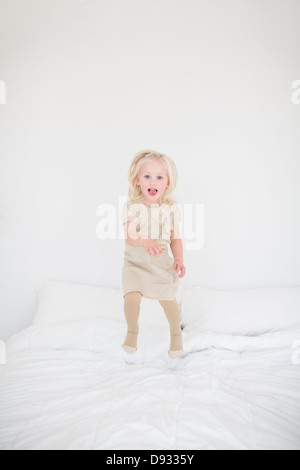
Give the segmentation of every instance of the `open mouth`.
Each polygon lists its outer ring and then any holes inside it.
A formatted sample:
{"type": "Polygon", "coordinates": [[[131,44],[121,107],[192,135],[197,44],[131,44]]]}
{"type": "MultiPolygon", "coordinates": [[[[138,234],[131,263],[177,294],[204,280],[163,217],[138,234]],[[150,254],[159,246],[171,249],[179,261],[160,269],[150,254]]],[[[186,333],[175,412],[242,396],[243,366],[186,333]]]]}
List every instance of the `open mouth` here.
{"type": "Polygon", "coordinates": [[[148,191],[148,193],[152,196],[156,195],[158,191],[158,190],[153,188],[149,188],[148,191]]]}

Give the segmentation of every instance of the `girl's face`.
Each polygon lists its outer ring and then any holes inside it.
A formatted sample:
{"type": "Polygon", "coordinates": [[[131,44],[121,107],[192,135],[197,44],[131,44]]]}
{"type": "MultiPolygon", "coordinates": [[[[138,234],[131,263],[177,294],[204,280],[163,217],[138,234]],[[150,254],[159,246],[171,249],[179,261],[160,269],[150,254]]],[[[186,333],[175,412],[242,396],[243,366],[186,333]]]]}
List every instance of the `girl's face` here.
{"type": "Polygon", "coordinates": [[[169,184],[168,174],[162,162],[158,160],[145,161],[141,166],[137,181],[137,185],[139,185],[143,194],[144,198],[144,203],[149,206],[152,204],[157,204],[160,198],[164,193],[169,184]]]}

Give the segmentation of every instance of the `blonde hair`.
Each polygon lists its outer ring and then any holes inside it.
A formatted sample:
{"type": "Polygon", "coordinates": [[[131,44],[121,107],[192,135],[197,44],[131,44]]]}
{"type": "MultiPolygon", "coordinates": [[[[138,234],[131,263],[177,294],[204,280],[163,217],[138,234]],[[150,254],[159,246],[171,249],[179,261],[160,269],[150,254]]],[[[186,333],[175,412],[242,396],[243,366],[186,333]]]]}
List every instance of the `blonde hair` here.
{"type": "Polygon", "coordinates": [[[160,199],[160,204],[166,204],[171,205],[175,203],[175,199],[171,196],[175,189],[177,184],[178,178],[178,172],[175,164],[171,158],[166,155],[153,150],[143,150],[136,155],[132,161],[129,170],[128,174],[129,186],[128,194],[129,198],[132,202],[138,202],[143,199],[143,195],[141,189],[139,185],[137,185],[137,181],[142,164],[147,161],[155,160],[159,160],[164,166],[167,172],[169,180],[169,185],[160,199]]]}

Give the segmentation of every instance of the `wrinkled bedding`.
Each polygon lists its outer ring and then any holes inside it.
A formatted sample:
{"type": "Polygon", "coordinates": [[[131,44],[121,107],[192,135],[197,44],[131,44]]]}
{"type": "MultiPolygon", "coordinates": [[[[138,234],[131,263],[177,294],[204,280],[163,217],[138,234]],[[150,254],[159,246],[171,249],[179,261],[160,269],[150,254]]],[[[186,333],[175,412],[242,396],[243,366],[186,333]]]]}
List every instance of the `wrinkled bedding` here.
{"type": "Polygon", "coordinates": [[[120,320],[88,318],[82,321],[68,321],[30,327],[11,338],[7,345],[7,364],[0,367],[0,450],[27,449],[107,449],[156,449],[160,450],[199,449],[300,449],[300,366],[293,348],[300,338],[300,324],[282,331],[272,332],[257,336],[222,335],[211,332],[204,333],[194,325],[187,326],[183,333],[186,354],[183,358],[172,360],[168,358],[168,326],[141,325],[138,353],[134,356],[127,355],[120,346],[124,337],[124,322],[120,320]]]}

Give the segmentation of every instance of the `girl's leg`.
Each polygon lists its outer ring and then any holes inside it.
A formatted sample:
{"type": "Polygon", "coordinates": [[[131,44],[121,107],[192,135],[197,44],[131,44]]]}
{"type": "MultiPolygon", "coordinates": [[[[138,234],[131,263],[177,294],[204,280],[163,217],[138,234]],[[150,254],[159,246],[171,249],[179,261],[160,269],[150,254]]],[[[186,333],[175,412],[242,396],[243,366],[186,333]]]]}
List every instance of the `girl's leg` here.
{"type": "Polygon", "coordinates": [[[125,295],[124,300],[124,311],[127,324],[127,335],[124,342],[122,346],[128,353],[133,354],[137,351],[137,341],[138,337],[139,327],[138,321],[140,312],[140,307],[142,295],[140,292],[132,292],[125,295]]]}
{"type": "Polygon", "coordinates": [[[184,353],[183,348],[182,340],[181,321],[181,314],[180,307],[176,299],[172,301],[159,301],[165,312],[168,321],[170,325],[170,345],[169,356],[172,358],[180,357],[184,353]]]}

